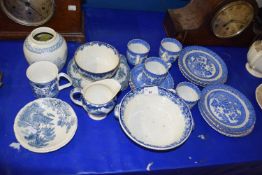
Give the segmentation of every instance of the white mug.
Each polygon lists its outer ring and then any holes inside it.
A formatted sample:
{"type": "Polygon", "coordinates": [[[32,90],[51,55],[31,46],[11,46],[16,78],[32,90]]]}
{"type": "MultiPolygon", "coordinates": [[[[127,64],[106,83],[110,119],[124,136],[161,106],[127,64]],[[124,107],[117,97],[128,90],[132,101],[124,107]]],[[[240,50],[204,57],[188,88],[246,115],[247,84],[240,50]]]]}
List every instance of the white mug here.
{"type": "Polygon", "coordinates": [[[27,77],[29,80],[36,98],[53,97],[57,96],[60,90],[70,87],[72,84],[71,78],[66,74],[64,73],[58,73],[58,69],[56,65],[54,63],[47,61],[40,61],[32,64],[27,68],[26,73],[27,77]],[[63,77],[69,81],[68,83],[63,85],[59,85],[59,81],[61,77],[63,77]]]}

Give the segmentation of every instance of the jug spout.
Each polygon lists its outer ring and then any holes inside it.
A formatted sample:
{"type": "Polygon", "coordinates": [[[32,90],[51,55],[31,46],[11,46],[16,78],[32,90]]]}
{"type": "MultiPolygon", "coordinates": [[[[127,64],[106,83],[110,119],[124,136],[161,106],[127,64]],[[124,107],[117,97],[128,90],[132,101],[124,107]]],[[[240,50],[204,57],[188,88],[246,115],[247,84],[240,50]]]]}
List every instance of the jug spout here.
{"type": "Polygon", "coordinates": [[[112,98],[114,98],[118,93],[121,89],[121,86],[119,82],[113,79],[106,79],[98,81],[97,81],[93,83],[89,84],[92,85],[98,84],[106,86],[111,90],[112,94],[112,98]]]}

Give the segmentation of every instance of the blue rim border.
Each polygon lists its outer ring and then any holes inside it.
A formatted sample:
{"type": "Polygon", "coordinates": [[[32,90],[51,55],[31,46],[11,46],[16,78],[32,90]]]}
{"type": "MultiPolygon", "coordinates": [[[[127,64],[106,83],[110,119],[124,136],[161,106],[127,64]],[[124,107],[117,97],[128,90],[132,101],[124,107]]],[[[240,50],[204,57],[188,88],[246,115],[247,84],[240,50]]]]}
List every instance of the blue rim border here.
{"type": "Polygon", "coordinates": [[[179,56],[178,62],[179,68],[185,78],[194,83],[200,86],[204,87],[210,84],[217,84],[224,83],[227,81],[228,71],[227,67],[225,63],[221,57],[217,54],[211,50],[205,47],[199,46],[189,46],[182,49],[182,50],[179,56]],[[206,52],[211,55],[220,63],[222,70],[222,74],[220,78],[212,82],[210,81],[206,81],[198,79],[196,75],[195,77],[190,76],[190,73],[186,71],[185,66],[184,64],[183,66],[183,60],[187,58],[187,57],[183,56],[188,52],[193,50],[200,50],[204,52],[206,52]]]}
{"type": "Polygon", "coordinates": [[[256,116],[255,111],[253,106],[246,96],[242,93],[236,89],[228,85],[220,84],[215,84],[217,85],[212,85],[208,86],[202,90],[202,95],[200,99],[198,104],[199,110],[202,116],[209,126],[211,127],[218,132],[224,135],[231,137],[242,137],[247,135],[251,133],[254,127],[256,120],[256,116]],[[216,89],[220,89],[231,92],[232,93],[236,95],[241,99],[242,99],[246,106],[248,111],[249,111],[249,116],[245,116],[248,117],[248,122],[244,126],[240,128],[240,132],[238,128],[237,130],[232,129],[234,128],[226,127],[222,124],[211,119],[209,116],[212,115],[204,105],[206,96],[209,91],[216,90],[216,89]]]}

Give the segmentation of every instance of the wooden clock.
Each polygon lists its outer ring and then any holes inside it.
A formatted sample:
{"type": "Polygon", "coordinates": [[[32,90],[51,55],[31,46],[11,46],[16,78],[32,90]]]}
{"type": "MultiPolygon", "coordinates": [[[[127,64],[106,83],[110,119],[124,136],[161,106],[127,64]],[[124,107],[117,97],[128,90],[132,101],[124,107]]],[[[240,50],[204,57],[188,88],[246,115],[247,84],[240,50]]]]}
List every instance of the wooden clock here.
{"type": "Polygon", "coordinates": [[[63,35],[68,41],[74,41],[83,42],[85,41],[84,28],[84,18],[83,13],[81,9],[81,0],[0,0],[0,39],[23,39],[35,28],[41,26],[47,26],[52,28],[63,35]]]}
{"type": "Polygon", "coordinates": [[[164,20],[164,25],[166,32],[169,37],[175,37],[183,43],[192,45],[196,44],[203,45],[215,45],[238,46],[247,46],[251,44],[255,35],[253,31],[253,27],[254,19],[258,11],[258,6],[255,0],[192,0],[189,4],[182,8],[178,9],[174,9],[168,10],[164,20]]]}

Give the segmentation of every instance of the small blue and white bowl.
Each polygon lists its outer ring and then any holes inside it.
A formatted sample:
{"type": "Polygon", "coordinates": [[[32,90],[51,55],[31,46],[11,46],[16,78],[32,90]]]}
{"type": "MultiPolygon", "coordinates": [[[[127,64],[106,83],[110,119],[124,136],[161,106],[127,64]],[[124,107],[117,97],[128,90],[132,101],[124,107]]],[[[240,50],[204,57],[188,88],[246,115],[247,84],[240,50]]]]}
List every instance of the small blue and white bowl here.
{"type": "Polygon", "coordinates": [[[199,88],[195,85],[193,83],[187,82],[180,82],[176,87],[176,92],[178,96],[184,100],[187,105],[191,108],[195,105],[200,98],[201,96],[201,92],[199,88]]]}
{"type": "Polygon", "coordinates": [[[132,65],[136,65],[142,63],[147,57],[150,50],[150,46],[145,40],[139,39],[133,39],[129,41],[127,45],[127,57],[128,63],[132,65]]]}
{"type": "Polygon", "coordinates": [[[90,79],[95,81],[113,77],[118,69],[120,62],[120,56],[117,50],[112,46],[106,43],[97,41],[93,41],[82,45],[79,47],[75,53],[74,58],[77,67],[82,75],[90,79]]]}
{"type": "Polygon", "coordinates": [[[172,63],[175,62],[179,55],[181,50],[182,50],[182,44],[177,40],[173,38],[166,38],[162,39],[159,51],[159,55],[164,61],[168,63],[171,68],[172,63]]]}
{"type": "Polygon", "coordinates": [[[162,60],[161,58],[155,57],[151,57],[146,59],[144,65],[143,63],[144,68],[143,66],[144,83],[148,86],[159,86],[166,78],[168,74],[168,67],[167,63],[162,60]]]}

